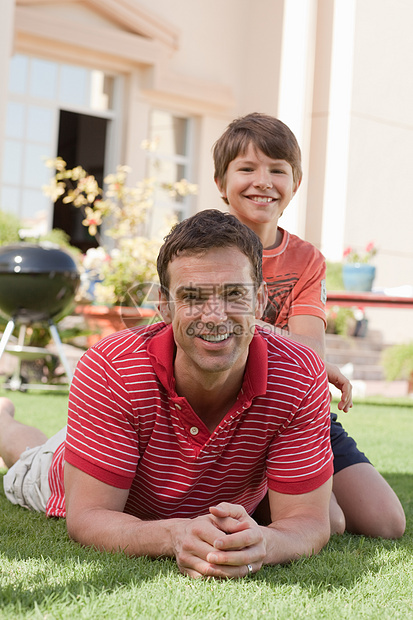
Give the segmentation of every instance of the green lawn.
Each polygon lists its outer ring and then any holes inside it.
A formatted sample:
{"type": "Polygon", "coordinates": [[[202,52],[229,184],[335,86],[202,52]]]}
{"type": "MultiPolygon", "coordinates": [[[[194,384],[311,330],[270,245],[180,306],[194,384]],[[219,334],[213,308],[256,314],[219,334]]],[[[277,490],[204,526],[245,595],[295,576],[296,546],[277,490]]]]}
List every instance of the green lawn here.
{"type": "MultiPolygon", "coordinates": [[[[356,437],[361,447],[390,482],[402,500],[407,516],[407,532],[400,541],[386,541],[348,535],[333,537],[327,547],[317,556],[285,566],[266,567],[251,578],[240,581],[190,580],[179,573],[173,560],[132,559],[120,554],[110,555],[83,548],[68,540],[64,520],[50,519],[9,504],[0,491],[0,618],[89,619],[115,618],[174,619],[243,619],[267,618],[293,620],[300,618],[399,619],[413,618],[413,402],[386,401],[382,403],[360,403],[348,414],[341,417],[346,428],[356,437]]],[[[18,410],[18,419],[39,426],[50,436],[65,423],[67,395],[11,393],[18,410]]]]}

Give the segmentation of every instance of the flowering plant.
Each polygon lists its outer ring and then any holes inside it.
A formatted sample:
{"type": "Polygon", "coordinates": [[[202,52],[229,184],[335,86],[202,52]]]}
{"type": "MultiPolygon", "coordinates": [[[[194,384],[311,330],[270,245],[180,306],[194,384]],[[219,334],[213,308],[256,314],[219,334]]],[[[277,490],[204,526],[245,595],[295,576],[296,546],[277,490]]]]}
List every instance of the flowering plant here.
{"type": "MultiPolygon", "coordinates": [[[[61,197],[64,204],[72,204],[82,210],[84,217],[82,224],[88,228],[89,234],[97,239],[100,247],[89,249],[83,257],[81,271],[80,301],[93,301],[109,305],[117,304],[132,305],[136,302],[129,292],[132,287],[145,282],[153,282],[157,280],[156,259],[163,238],[176,220],[172,213],[160,228],[157,237],[148,238],[147,229],[147,215],[154,203],[154,192],[158,185],[155,178],[147,178],[132,187],[126,185],[127,176],[130,170],[127,166],[118,166],[115,174],[109,174],[104,180],[106,186],[105,190],[100,188],[94,176],[89,174],[80,166],[68,170],[65,161],[59,157],[46,162],[47,167],[57,170],[49,185],[43,186],[43,191],[55,202],[61,197]],[[109,238],[104,240],[100,232],[102,227],[104,237],[109,238]]],[[[174,183],[164,183],[159,186],[172,197],[185,196],[197,193],[197,186],[183,179],[174,183]]]]}
{"type": "Polygon", "coordinates": [[[372,258],[377,254],[377,250],[373,242],[369,242],[366,246],[364,251],[360,252],[351,247],[346,248],[343,253],[343,259],[348,263],[369,263],[372,258]]]}

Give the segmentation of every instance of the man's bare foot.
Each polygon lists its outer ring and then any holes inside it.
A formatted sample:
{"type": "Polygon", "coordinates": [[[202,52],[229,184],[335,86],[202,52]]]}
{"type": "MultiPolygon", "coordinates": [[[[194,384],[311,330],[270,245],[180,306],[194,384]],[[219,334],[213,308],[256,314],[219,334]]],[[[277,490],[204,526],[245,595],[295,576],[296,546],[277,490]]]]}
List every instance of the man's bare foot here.
{"type": "Polygon", "coordinates": [[[5,397],[0,397],[0,416],[4,413],[8,414],[9,416],[14,417],[15,409],[15,407],[11,400],[5,397]]]}
{"type": "MultiPolygon", "coordinates": [[[[0,428],[1,426],[3,416],[9,416],[14,418],[15,409],[14,405],[11,400],[5,397],[0,397],[0,428]]],[[[0,456],[0,468],[5,468],[7,467],[2,458],[0,456]]]]}

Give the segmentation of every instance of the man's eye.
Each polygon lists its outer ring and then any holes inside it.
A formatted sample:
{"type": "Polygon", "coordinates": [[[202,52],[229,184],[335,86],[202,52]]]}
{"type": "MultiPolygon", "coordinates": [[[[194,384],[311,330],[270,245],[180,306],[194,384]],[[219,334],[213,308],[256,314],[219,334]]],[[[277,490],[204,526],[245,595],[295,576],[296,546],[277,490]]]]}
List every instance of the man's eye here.
{"type": "Polygon", "coordinates": [[[187,293],[181,297],[184,302],[190,303],[193,303],[199,301],[200,301],[200,296],[195,293],[187,293]]]}
{"type": "Polygon", "coordinates": [[[227,291],[226,296],[228,300],[235,300],[240,299],[245,296],[245,291],[241,289],[232,289],[234,290],[227,291]]]}

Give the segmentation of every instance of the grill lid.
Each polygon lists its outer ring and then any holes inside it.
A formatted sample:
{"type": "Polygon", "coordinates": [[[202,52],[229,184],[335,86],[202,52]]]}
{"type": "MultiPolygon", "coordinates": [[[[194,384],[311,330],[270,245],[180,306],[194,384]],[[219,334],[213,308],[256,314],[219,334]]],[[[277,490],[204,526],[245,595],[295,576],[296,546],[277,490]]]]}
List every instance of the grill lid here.
{"type": "Polygon", "coordinates": [[[79,285],[80,277],[75,261],[67,252],[56,246],[49,246],[23,243],[0,247],[0,311],[7,316],[23,322],[43,321],[63,315],[68,306],[72,303],[79,285]]]}
{"type": "Polygon", "coordinates": [[[60,273],[65,272],[78,272],[75,262],[70,254],[53,244],[36,244],[23,242],[1,247],[0,248],[0,273],[48,273],[52,271],[60,273]]]}

